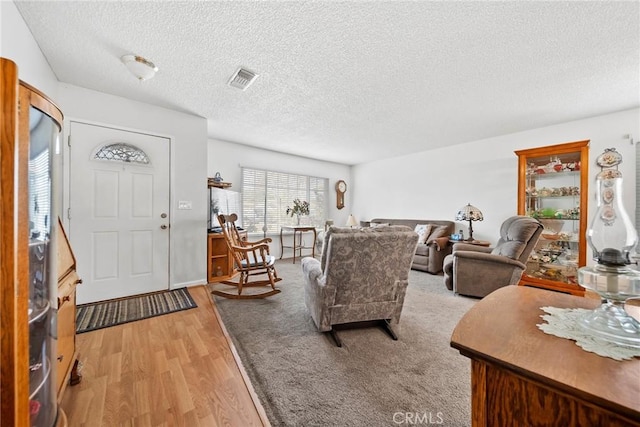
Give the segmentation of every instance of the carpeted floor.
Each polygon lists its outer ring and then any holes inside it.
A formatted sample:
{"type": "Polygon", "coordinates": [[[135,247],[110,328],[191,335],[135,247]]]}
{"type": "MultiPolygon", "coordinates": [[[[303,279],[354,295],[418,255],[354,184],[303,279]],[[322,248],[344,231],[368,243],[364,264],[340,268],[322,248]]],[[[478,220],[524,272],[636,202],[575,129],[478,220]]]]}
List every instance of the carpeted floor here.
{"type": "Polygon", "coordinates": [[[476,300],[454,295],[444,287],[441,276],[412,271],[402,316],[396,331],[400,339],[394,342],[380,327],[340,331],[343,347],[337,348],[329,336],[318,332],[304,305],[303,278],[300,263],[293,265],[290,259],[277,262],[277,271],[283,279],[278,285],[282,293],[263,300],[232,300],[214,296],[214,300],[270,420],[274,426],[394,426],[412,423],[407,420],[457,427],[470,425],[470,361],[449,346],[450,336],[457,322],[476,300]]]}

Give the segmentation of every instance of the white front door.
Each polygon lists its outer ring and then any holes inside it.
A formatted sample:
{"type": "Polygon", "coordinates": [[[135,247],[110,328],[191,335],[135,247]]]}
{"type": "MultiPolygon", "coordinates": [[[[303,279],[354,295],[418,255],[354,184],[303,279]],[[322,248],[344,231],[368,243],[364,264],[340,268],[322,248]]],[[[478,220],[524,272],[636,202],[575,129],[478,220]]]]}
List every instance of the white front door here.
{"type": "Polygon", "coordinates": [[[76,259],[78,272],[84,283],[77,288],[77,300],[79,304],[169,289],[169,182],[170,140],[166,138],[102,126],[76,122],[70,122],[70,191],[69,198],[70,216],[69,235],[76,259]]]}

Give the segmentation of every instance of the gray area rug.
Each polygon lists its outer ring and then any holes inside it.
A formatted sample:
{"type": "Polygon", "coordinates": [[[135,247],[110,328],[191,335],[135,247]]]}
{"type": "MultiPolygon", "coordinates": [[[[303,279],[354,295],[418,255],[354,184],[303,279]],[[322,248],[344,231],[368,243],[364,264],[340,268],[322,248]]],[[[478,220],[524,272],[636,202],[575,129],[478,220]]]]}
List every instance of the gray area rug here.
{"type": "Polygon", "coordinates": [[[263,300],[232,300],[217,296],[213,298],[269,419],[274,426],[390,426],[420,424],[437,424],[447,426],[467,426],[471,425],[470,404],[470,361],[449,345],[452,330],[463,315],[477,300],[454,295],[445,288],[442,277],[411,270],[410,281],[400,322],[395,329],[400,340],[394,341],[379,327],[339,331],[344,347],[337,348],[329,335],[318,332],[304,304],[303,276],[299,260],[295,265],[284,259],[277,263],[278,275],[284,279],[278,283],[281,293],[263,300]]]}

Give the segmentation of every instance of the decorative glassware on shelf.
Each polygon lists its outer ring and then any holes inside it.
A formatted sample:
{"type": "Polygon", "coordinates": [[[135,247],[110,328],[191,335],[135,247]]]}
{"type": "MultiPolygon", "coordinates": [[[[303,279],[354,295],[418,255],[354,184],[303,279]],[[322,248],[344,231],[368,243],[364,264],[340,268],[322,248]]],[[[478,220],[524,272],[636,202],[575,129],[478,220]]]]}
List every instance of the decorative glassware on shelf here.
{"type": "Polygon", "coordinates": [[[571,283],[576,283],[578,263],[578,223],[570,220],[578,220],[580,212],[578,198],[580,191],[579,186],[573,185],[554,187],[536,187],[536,183],[543,175],[545,180],[566,184],[573,184],[574,174],[574,169],[570,169],[567,165],[576,163],[558,163],[557,158],[551,158],[549,163],[541,169],[531,168],[530,185],[527,189],[526,203],[531,207],[527,214],[539,220],[544,226],[540,242],[530,256],[530,260],[535,262],[529,269],[528,274],[533,277],[571,283]],[[575,208],[563,208],[576,204],[575,208]]]}
{"type": "MultiPolygon", "coordinates": [[[[627,299],[640,296],[640,272],[629,267],[630,255],[637,243],[637,233],[623,205],[622,188],[623,175],[616,169],[604,169],[597,176],[597,211],[587,232],[587,241],[593,252],[597,265],[583,267],[578,270],[578,280],[580,285],[596,292],[604,299],[604,303],[581,320],[580,326],[591,334],[605,341],[640,349],[640,323],[625,311],[625,303],[627,299]]],[[[603,166],[617,166],[621,159],[614,165],[605,162],[610,156],[602,157],[612,150],[608,150],[598,158],[598,165],[603,166]]]]}

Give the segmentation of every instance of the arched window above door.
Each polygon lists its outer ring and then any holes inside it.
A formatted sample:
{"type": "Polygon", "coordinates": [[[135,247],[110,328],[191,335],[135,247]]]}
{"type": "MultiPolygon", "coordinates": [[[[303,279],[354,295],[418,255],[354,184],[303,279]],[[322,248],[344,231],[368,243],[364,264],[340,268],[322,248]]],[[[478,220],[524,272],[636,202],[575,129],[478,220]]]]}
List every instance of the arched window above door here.
{"type": "Polygon", "coordinates": [[[147,165],[150,163],[149,157],[147,155],[144,151],[130,144],[119,142],[121,143],[113,143],[103,146],[95,152],[93,159],[97,160],[118,161],[129,163],[135,163],[147,165]]]}

